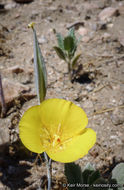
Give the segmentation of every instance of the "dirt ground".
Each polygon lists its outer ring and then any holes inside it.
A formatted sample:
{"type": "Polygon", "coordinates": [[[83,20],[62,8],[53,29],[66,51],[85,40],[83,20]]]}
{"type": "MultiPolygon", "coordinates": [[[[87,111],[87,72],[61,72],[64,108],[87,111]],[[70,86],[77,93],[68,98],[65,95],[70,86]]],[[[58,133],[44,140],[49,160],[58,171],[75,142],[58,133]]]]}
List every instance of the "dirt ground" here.
{"type": "MultiPolygon", "coordinates": [[[[47,98],[63,98],[69,100],[82,107],[88,115],[89,121],[88,127],[93,128],[97,134],[97,142],[93,148],[89,151],[88,155],[76,162],[83,168],[87,162],[91,162],[96,168],[100,169],[101,173],[106,177],[110,174],[111,169],[120,161],[124,162],[124,71],[124,1],[114,0],[35,0],[27,4],[20,4],[10,0],[1,0],[0,5],[5,5],[0,7],[0,72],[3,79],[13,83],[13,85],[23,85],[24,90],[27,89],[28,95],[25,97],[22,91],[8,105],[8,111],[5,118],[0,118],[0,189],[40,189],[40,185],[45,189],[47,184],[46,171],[44,160],[40,160],[35,164],[36,155],[28,152],[21,144],[18,137],[18,123],[21,116],[30,106],[38,104],[35,94],[33,67],[33,35],[31,30],[27,27],[30,22],[36,22],[35,26],[41,50],[46,62],[48,77],[48,81],[47,98]],[[82,67],[77,75],[77,79],[72,83],[68,80],[67,65],[58,58],[53,48],[57,43],[54,31],[61,32],[64,36],[68,32],[68,28],[74,24],[76,36],[81,38],[77,52],[82,54],[79,63],[82,67]],[[100,13],[107,7],[114,7],[116,11],[112,14],[106,13],[106,19],[100,13]],[[16,65],[17,69],[14,69],[16,65]]],[[[53,167],[52,171],[53,177],[53,189],[63,189],[62,184],[65,180],[63,168],[64,164],[53,162],[53,167]]],[[[12,94],[8,92],[7,96],[11,98],[12,94]]]]}

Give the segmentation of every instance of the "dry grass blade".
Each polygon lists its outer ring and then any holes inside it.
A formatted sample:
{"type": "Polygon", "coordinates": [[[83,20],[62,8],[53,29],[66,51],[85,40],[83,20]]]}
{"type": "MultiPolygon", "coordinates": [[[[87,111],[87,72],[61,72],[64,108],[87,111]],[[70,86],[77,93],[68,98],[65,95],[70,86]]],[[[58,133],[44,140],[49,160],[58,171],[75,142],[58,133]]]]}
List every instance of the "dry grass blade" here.
{"type": "Polygon", "coordinates": [[[97,111],[88,117],[91,117],[95,115],[98,115],[103,113],[112,111],[116,109],[116,108],[120,109],[124,108],[124,105],[119,105],[121,106],[117,106],[112,108],[102,109],[97,111]]]}
{"type": "Polygon", "coordinates": [[[93,92],[95,93],[98,92],[107,86],[109,85],[104,85],[100,87],[95,89],[93,92]]]}

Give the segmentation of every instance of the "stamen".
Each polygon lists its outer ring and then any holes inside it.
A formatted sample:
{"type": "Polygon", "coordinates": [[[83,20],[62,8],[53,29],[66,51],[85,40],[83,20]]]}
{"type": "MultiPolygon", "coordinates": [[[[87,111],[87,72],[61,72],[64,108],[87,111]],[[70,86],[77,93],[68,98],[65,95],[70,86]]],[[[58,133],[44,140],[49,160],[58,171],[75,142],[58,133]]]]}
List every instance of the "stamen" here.
{"type": "Polygon", "coordinates": [[[44,132],[48,135],[50,135],[48,130],[46,129],[48,128],[43,127],[44,132]]]}
{"type": "Polygon", "coordinates": [[[55,147],[53,146],[58,145],[59,142],[60,144],[60,136],[59,136],[55,134],[53,138],[52,146],[55,147]]]}
{"type": "Polygon", "coordinates": [[[66,140],[62,143],[64,144],[72,140],[72,138],[70,138],[66,140]]]}
{"type": "Polygon", "coordinates": [[[57,131],[57,134],[59,134],[61,126],[61,123],[59,123],[57,131]]]}
{"type": "Polygon", "coordinates": [[[66,143],[70,142],[72,139],[73,138],[70,138],[62,142],[61,141],[59,137],[57,140],[58,144],[56,146],[56,151],[61,150],[66,148],[66,143]]]}

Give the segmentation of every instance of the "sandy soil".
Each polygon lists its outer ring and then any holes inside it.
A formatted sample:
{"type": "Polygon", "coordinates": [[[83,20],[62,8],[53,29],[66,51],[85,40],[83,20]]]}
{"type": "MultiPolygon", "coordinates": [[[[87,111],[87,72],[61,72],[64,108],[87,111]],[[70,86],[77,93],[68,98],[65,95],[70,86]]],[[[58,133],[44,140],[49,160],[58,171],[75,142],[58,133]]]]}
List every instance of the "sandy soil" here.
{"type": "MultiPolygon", "coordinates": [[[[105,177],[109,175],[111,170],[116,163],[124,160],[124,83],[124,19],[124,1],[114,0],[105,0],[101,1],[97,0],[92,1],[90,0],[65,0],[61,1],[57,0],[35,0],[31,3],[27,4],[19,4],[9,0],[1,0],[0,4],[4,4],[4,8],[0,8],[0,71],[2,74],[2,78],[11,81],[25,85],[25,87],[30,87],[31,91],[35,93],[33,67],[33,38],[32,31],[27,26],[30,22],[34,22],[43,56],[45,58],[48,75],[48,81],[47,98],[64,98],[72,101],[76,104],[81,106],[87,113],[89,120],[88,126],[94,129],[97,134],[97,142],[88,155],[78,161],[82,168],[88,162],[93,163],[101,172],[105,177]],[[53,48],[57,43],[54,29],[64,35],[68,32],[67,28],[77,22],[82,22],[75,27],[76,37],[82,36],[77,52],[82,53],[79,64],[83,66],[73,84],[68,80],[67,65],[58,58],[53,48]],[[108,7],[113,7],[118,10],[114,15],[108,16],[104,21],[100,19],[99,13],[108,7]],[[13,73],[11,67],[16,66],[24,70],[21,72],[13,73]]],[[[46,169],[44,161],[39,159],[38,163],[34,164],[37,155],[29,153],[21,144],[18,137],[18,123],[21,116],[26,109],[38,103],[36,97],[27,99],[22,96],[15,99],[9,107],[6,118],[0,118],[0,181],[0,189],[37,189],[41,186],[45,189],[47,183],[46,174],[46,169]]],[[[63,189],[61,184],[65,179],[63,169],[63,164],[59,163],[53,162],[53,189],[63,189]]]]}

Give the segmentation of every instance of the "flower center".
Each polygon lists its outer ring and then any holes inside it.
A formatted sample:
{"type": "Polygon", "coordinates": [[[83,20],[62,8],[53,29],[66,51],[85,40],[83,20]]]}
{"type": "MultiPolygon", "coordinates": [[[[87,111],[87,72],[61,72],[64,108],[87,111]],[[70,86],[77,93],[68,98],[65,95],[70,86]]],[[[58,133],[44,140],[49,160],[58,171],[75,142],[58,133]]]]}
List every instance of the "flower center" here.
{"type": "Polygon", "coordinates": [[[52,146],[55,147],[56,146],[61,142],[60,137],[60,136],[55,134],[53,137],[53,139],[51,139],[52,143],[52,146]]]}
{"type": "Polygon", "coordinates": [[[44,128],[42,128],[41,135],[40,134],[41,141],[45,149],[53,149],[54,151],[60,149],[62,149],[63,145],[62,147],[62,143],[60,139],[61,139],[60,134],[60,130],[61,124],[59,124],[57,130],[55,134],[51,134],[50,132],[44,124],[44,128]]]}
{"type": "Polygon", "coordinates": [[[50,132],[44,124],[44,128],[42,128],[42,131],[40,137],[41,137],[41,141],[45,150],[50,150],[54,152],[60,151],[66,148],[66,146],[68,143],[69,142],[73,139],[71,138],[67,138],[69,139],[62,140],[61,127],[61,123],[59,123],[55,134],[52,134],[52,131],[50,134],[50,132]]]}

